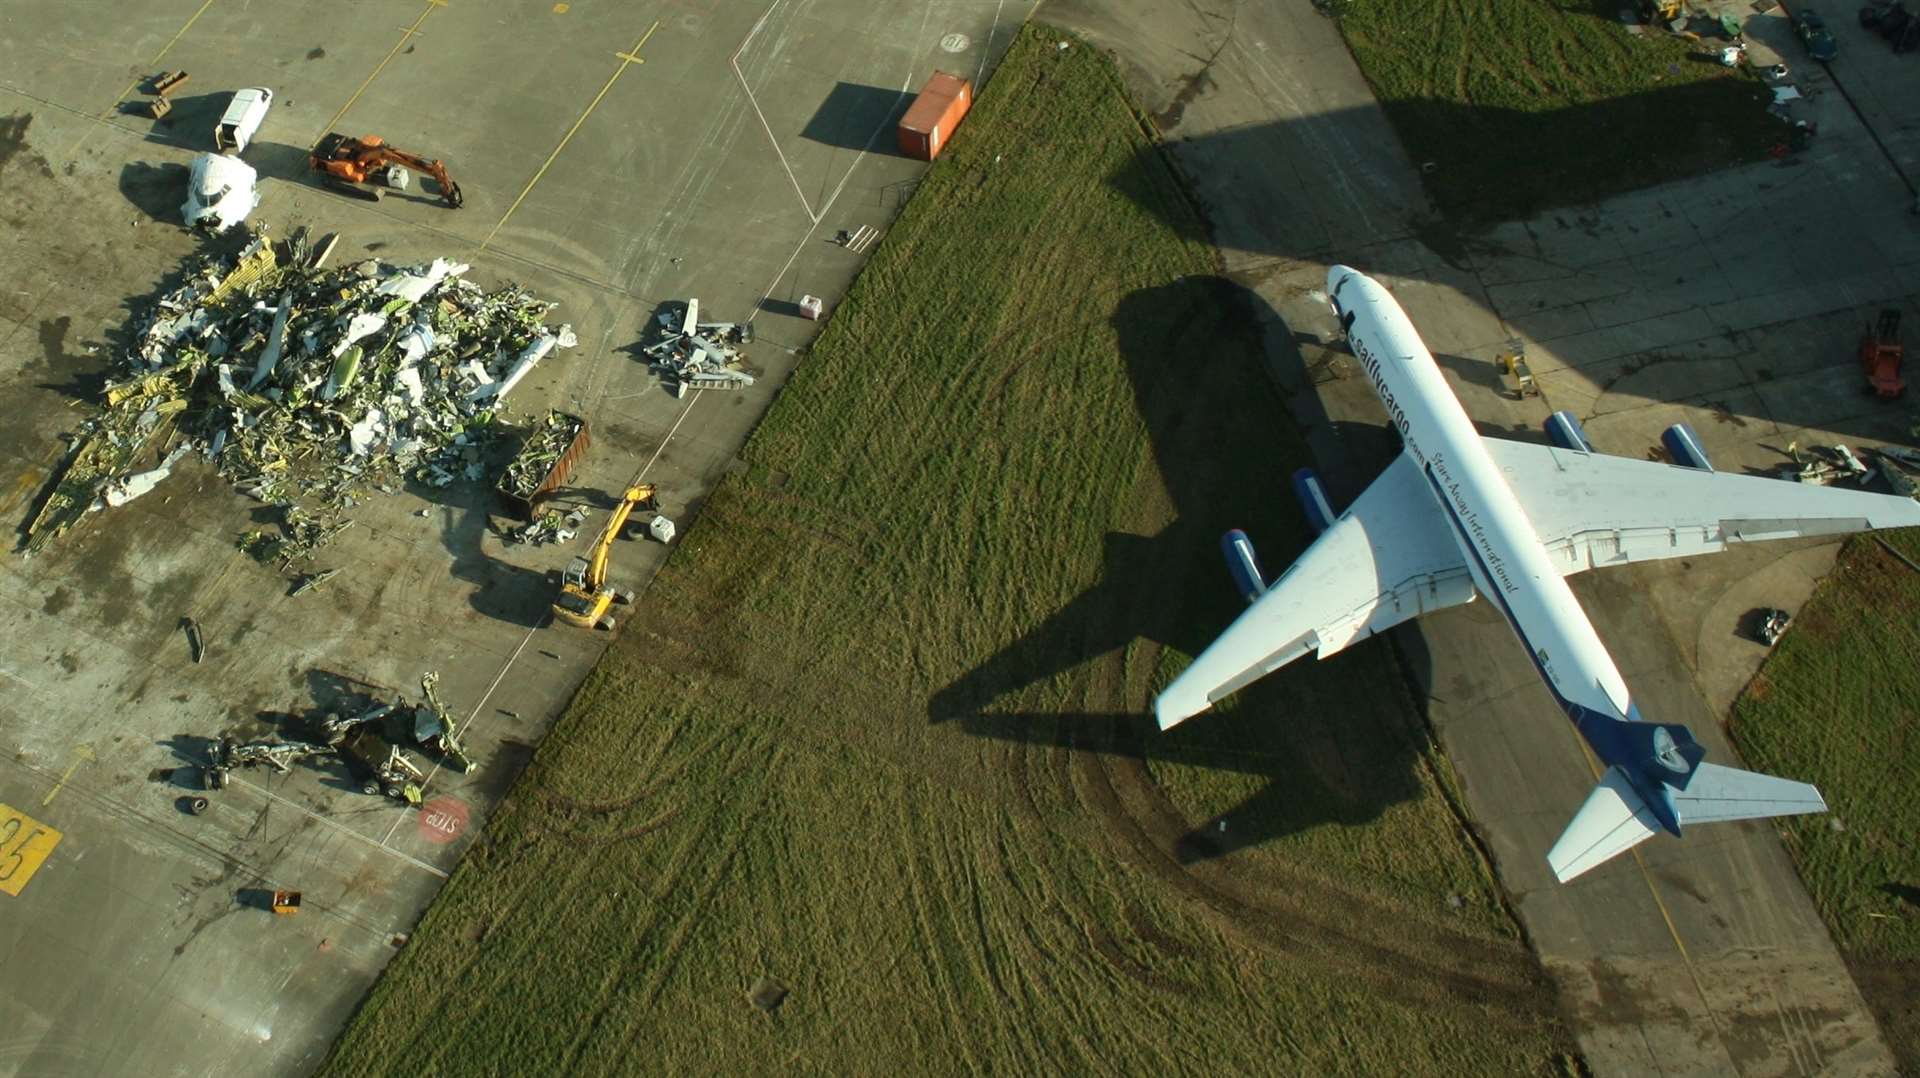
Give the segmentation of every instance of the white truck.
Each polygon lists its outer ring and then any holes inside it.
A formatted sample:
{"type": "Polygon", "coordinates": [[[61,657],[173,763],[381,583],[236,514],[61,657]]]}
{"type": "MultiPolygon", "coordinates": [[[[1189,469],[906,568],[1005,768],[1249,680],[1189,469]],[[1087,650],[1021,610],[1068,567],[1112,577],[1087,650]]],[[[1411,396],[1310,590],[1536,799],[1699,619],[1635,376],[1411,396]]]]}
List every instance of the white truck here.
{"type": "Polygon", "coordinates": [[[219,152],[236,155],[243,152],[257,130],[271,105],[273,95],[270,89],[261,86],[237,90],[214,130],[216,148],[219,152]]]}

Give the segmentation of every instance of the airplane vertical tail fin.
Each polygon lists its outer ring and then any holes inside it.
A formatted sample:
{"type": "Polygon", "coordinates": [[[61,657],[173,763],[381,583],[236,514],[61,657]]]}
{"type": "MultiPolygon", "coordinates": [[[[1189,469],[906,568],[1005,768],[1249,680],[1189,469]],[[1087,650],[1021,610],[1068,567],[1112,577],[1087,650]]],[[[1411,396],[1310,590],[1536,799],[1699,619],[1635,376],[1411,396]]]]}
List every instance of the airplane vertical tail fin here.
{"type": "MultiPolygon", "coordinates": [[[[1610,767],[1548,854],[1549,864],[1559,881],[1566,882],[1636,846],[1662,829],[1657,813],[1648,804],[1624,768],[1610,767]]],[[[1679,825],[1824,812],[1828,807],[1817,789],[1810,784],[1700,761],[1693,766],[1693,775],[1685,788],[1668,788],[1679,825]]]]}

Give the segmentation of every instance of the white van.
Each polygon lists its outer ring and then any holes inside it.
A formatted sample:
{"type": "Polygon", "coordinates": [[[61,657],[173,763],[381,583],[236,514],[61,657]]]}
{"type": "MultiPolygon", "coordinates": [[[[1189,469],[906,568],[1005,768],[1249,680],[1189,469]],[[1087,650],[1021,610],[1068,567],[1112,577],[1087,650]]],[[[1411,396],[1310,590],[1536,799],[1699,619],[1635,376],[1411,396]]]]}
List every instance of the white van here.
{"type": "Polygon", "coordinates": [[[244,150],[265,117],[272,100],[272,91],[262,86],[237,90],[215,129],[215,147],[223,153],[238,154],[244,150]]]}

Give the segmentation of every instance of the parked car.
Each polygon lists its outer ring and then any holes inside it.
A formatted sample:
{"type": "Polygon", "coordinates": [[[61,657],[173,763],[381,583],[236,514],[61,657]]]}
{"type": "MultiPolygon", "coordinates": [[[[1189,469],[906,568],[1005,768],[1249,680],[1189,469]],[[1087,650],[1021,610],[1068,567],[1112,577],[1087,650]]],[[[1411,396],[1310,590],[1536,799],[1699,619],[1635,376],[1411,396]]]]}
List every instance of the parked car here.
{"type": "Polygon", "coordinates": [[[1812,59],[1824,63],[1832,61],[1837,56],[1837,43],[1826,25],[1823,17],[1811,8],[1802,8],[1792,15],[1793,30],[1812,59]]]}

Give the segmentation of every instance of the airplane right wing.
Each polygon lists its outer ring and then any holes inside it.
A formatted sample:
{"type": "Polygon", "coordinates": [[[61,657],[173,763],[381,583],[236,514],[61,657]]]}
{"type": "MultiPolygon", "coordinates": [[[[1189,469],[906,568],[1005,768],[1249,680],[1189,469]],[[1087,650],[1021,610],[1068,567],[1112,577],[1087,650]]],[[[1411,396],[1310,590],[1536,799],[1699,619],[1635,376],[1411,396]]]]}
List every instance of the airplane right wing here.
{"type": "Polygon", "coordinates": [[[1155,700],[1158,725],[1164,730],[1312,650],[1322,659],[1359,640],[1421,614],[1471,601],[1475,593],[1468,569],[1416,461],[1404,452],[1373,482],[1354,504],[1155,700]]]}
{"type": "Polygon", "coordinates": [[[1869,529],[1920,525],[1920,505],[1910,498],[1700,469],[1487,437],[1482,442],[1514,492],[1557,568],[1565,576],[1600,566],[1716,553],[1730,543],[1849,533],[1869,529]]]}

